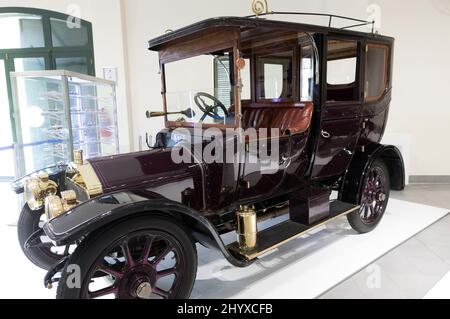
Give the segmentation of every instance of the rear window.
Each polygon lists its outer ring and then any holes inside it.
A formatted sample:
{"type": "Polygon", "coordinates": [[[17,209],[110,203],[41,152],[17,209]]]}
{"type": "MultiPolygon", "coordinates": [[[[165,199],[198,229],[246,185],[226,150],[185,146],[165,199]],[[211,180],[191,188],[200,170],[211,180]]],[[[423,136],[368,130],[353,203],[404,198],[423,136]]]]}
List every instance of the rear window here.
{"type": "Polygon", "coordinates": [[[293,74],[293,50],[265,55],[258,56],[256,60],[257,68],[256,80],[257,96],[257,100],[271,100],[280,101],[293,99],[293,88],[292,84],[293,74]]]}
{"type": "Polygon", "coordinates": [[[367,47],[366,64],[365,89],[365,93],[366,101],[373,101],[377,100],[382,97],[384,93],[388,87],[388,68],[389,48],[383,45],[369,44],[367,47]]]}
{"type": "Polygon", "coordinates": [[[359,100],[358,85],[357,75],[358,75],[358,41],[338,40],[328,40],[327,61],[327,102],[346,101],[354,101],[359,100]]]}

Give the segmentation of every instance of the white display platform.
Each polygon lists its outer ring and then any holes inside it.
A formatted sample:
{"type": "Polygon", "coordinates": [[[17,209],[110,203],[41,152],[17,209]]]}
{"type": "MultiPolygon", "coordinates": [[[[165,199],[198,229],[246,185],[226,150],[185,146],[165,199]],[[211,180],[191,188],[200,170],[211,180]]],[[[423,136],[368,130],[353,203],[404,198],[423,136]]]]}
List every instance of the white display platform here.
{"type": "MultiPolygon", "coordinates": [[[[289,243],[262,258],[250,267],[242,269],[231,266],[218,252],[199,247],[199,267],[197,279],[192,298],[255,298],[259,299],[272,298],[316,298],[389,251],[446,215],[448,210],[436,208],[395,200],[391,200],[385,217],[379,227],[372,233],[365,235],[356,235],[349,227],[344,217],[309,235],[289,243]]],[[[5,258],[0,265],[0,281],[2,285],[0,292],[0,298],[42,299],[55,297],[56,289],[48,290],[43,287],[43,278],[46,272],[34,266],[23,256],[17,241],[16,228],[0,225],[0,245],[5,258]]],[[[235,240],[231,234],[228,240],[235,240]]]]}
{"type": "Polygon", "coordinates": [[[423,299],[439,299],[446,300],[450,299],[450,272],[449,272],[431,289],[423,299]]]}
{"type": "Polygon", "coordinates": [[[289,243],[262,258],[253,265],[244,269],[238,269],[231,266],[222,259],[218,259],[218,254],[205,249],[199,249],[199,255],[200,263],[197,281],[192,297],[197,298],[280,299],[284,298],[301,299],[316,298],[340,283],[413,236],[448,214],[448,210],[401,201],[391,199],[385,216],[378,228],[374,232],[364,235],[359,235],[350,229],[347,220],[343,218],[331,223],[314,233],[289,243]]]}

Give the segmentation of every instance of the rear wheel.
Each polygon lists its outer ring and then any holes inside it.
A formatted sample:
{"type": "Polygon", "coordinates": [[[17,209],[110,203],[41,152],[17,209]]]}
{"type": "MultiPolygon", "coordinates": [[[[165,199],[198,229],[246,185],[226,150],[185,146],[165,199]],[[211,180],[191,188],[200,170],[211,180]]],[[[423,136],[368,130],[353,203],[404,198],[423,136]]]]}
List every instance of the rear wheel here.
{"type": "Polygon", "coordinates": [[[347,216],[350,224],[354,230],[362,234],[370,232],[376,228],[382,219],[386,210],[388,204],[390,192],[390,185],[389,172],[384,162],[380,160],[376,160],[372,165],[364,181],[363,190],[361,196],[361,209],[352,213],[347,216]]]}
{"type": "Polygon", "coordinates": [[[147,217],[134,219],[106,228],[102,231],[85,239],[71,256],[64,270],[58,287],[57,294],[57,299],[91,299],[104,298],[127,299],[174,299],[189,298],[195,281],[197,269],[197,254],[195,244],[181,225],[174,220],[160,217],[147,217]],[[75,270],[79,270],[80,279],[79,286],[73,284],[72,275],[75,270]]]}

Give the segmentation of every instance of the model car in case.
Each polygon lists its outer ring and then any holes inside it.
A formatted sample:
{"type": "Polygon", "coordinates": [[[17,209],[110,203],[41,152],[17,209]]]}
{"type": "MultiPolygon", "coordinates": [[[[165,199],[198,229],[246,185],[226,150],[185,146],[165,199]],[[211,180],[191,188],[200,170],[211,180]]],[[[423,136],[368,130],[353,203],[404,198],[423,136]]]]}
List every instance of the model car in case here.
{"type": "Polygon", "coordinates": [[[209,19],[163,35],[149,42],[150,50],[158,52],[162,79],[163,112],[147,112],[148,118],[163,117],[166,125],[157,136],[155,145],[149,151],[85,160],[81,152],[76,152],[74,163],[48,168],[14,182],[16,193],[24,193],[26,203],[21,214],[18,230],[24,252],[33,263],[49,271],[44,282],[47,287],[58,281],[57,298],[188,298],[193,288],[197,270],[197,243],[220,251],[233,266],[246,267],[268,252],[332,220],[345,216],[357,233],[371,232],[380,222],[388,204],[390,190],[403,190],[405,181],[403,159],[397,147],[381,144],[388,117],[391,95],[394,39],[374,33],[265,19],[260,17],[225,17],[209,19]],[[212,143],[223,147],[217,152],[229,155],[234,160],[208,161],[203,156],[212,143]],[[266,149],[277,165],[268,170],[260,149],[266,149]],[[288,216],[268,228],[261,228],[261,222],[281,216],[288,216]],[[226,244],[221,237],[229,232],[236,232],[236,242],[226,244]],[[264,129],[277,130],[279,134],[262,134],[264,129]],[[183,157],[183,161],[174,161],[174,152],[183,157]],[[252,137],[244,133],[252,129],[258,133],[252,137]],[[237,131],[232,137],[224,132],[237,131]],[[333,200],[332,191],[339,195],[333,200]]]}

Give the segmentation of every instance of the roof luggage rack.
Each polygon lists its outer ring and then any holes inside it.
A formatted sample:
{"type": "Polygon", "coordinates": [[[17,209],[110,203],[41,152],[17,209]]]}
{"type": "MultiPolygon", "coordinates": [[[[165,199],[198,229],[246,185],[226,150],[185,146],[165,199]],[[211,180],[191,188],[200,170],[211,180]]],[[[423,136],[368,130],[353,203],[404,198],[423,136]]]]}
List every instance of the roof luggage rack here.
{"type": "Polygon", "coordinates": [[[311,16],[317,16],[328,17],[329,20],[328,27],[332,28],[333,22],[333,18],[351,21],[355,23],[347,26],[341,27],[339,28],[343,30],[370,25],[372,27],[371,31],[372,35],[375,31],[375,21],[370,21],[339,15],[321,13],[309,12],[298,12],[276,11],[270,11],[268,8],[267,0],[254,0],[252,6],[253,12],[256,14],[252,15],[246,16],[246,18],[258,18],[262,16],[275,15],[288,15],[311,16]]]}

